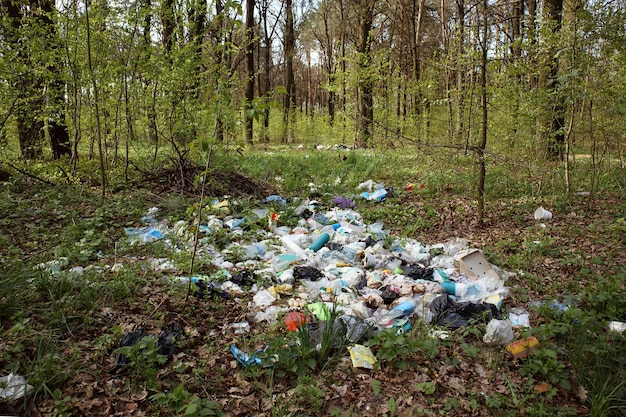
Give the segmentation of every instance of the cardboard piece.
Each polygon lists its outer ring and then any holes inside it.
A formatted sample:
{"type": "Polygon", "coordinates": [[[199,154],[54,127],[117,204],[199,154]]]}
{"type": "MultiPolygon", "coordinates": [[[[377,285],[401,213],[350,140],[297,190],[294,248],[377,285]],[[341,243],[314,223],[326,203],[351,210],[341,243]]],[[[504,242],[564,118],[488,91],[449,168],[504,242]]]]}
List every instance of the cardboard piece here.
{"type": "Polygon", "coordinates": [[[486,259],[479,249],[469,249],[457,253],[455,256],[455,262],[461,274],[465,274],[469,279],[476,280],[487,277],[500,280],[500,278],[496,271],[492,269],[491,264],[486,259]]]}

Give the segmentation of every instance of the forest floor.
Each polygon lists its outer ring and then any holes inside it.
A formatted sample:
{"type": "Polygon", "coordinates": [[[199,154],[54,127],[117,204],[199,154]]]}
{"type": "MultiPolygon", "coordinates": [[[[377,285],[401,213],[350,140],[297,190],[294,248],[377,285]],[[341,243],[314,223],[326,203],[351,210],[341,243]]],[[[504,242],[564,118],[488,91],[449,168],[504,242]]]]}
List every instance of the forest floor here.
{"type": "MultiPolygon", "coordinates": [[[[588,196],[572,195],[567,201],[552,203],[553,219],[540,223],[532,218],[539,200],[489,200],[484,227],[475,224],[476,205],[467,197],[402,191],[380,204],[358,203],[356,210],[362,212],[366,222],[385,219],[385,230],[400,234],[412,225],[411,237],[430,245],[457,237],[468,239],[472,247],[482,248],[490,262],[517,274],[506,282],[511,294],[503,301],[506,310],[519,306],[530,311],[530,320],[542,348],[534,359],[513,361],[500,346],[490,346],[481,341],[485,326],[456,330],[448,340],[436,339],[435,348],[426,354],[423,346],[407,352],[401,345],[413,337],[423,340],[427,327],[414,322],[414,329],[389,345],[397,349],[398,361],[388,357],[372,370],[353,368],[346,351],[327,366],[315,368],[298,377],[266,368],[242,367],[234,358],[229,346],[245,340],[229,325],[248,319],[248,296],[233,299],[184,297],[184,292],[172,290],[160,274],[147,267],[147,260],[156,255],[144,248],[132,257],[118,248],[116,242],[124,236],[123,227],[136,224],[139,215],[156,204],[169,216],[184,213],[193,201],[165,190],[128,190],[109,195],[103,204],[97,190],[72,185],[51,187],[26,178],[2,186],[1,256],[3,272],[25,273],[16,264],[16,260],[28,266],[70,253],[70,265],[100,266],[99,279],[112,284],[128,278],[132,283],[117,287],[103,287],[91,294],[100,299],[78,301],[82,285],[79,278],[65,279],[62,286],[51,278],[37,277],[29,289],[15,284],[25,299],[11,300],[11,294],[2,293],[0,363],[4,376],[10,370],[23,374],[37,389],[26,401],[0,405],[3,414],[45,416],[88,415],[97,416],[210,415],[221,412],[229,416],[330,415],[344,416],[417,415],[485,416],[500,415],[589,415],[590,411],[589,387],[574,370],[569,335],[576,321],[529,308],[531,302],[555,299],[594,310],[595,318],[625,321],[626,317],[607,317],[611,314],[624,314],[624,309],[609,309],[614,300],[623,300],[626,238],[625,201],[619,196],[607,194],[588,196]],[[119,335],[139,324],[149,334],[155,334],[171,321],[181,325],[185,336],[172,360],[151,374],[149,369],[134,369],[134,373],[113,372],[119,335]],[[133,275],[106,269],[121,261],[133,275]],[[170,393],[159,398],[154,393],[170,393]]],[[[242,175],[217,193],[254,199],[273,192],[242,175]]],[[[254,325],[246,337],[249,349],[255,349],[271,335],[284,332],[279,326],[254,325]]],[[[603,331],[602,340],[623,345],[623,336],[603,331]]]]}

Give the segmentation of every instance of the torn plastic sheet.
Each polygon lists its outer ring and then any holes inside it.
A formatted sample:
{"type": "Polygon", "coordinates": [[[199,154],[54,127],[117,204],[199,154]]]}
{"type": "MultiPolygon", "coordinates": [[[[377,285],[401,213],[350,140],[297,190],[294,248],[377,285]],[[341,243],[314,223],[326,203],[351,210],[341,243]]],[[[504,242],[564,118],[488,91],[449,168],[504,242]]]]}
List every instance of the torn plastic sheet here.
{"type": "Polygon", "coordinates": [[[27,383],[25,378],[19,375],[16,375],[11,373],[7,376],[0,377],[0,398],[5,399],[3,400],[13,401],[21,398],[28,394],[33,390],[33,386],[27,383]]]}
{"type": "Polygon", "coordinates": [[[126,235],[131,243],[147,243],[162,239],[168,232],[168,230],[166,226],[162,224],[158,224],[160,225],[142,227],[130,228],[125,228],[126,235]]]}

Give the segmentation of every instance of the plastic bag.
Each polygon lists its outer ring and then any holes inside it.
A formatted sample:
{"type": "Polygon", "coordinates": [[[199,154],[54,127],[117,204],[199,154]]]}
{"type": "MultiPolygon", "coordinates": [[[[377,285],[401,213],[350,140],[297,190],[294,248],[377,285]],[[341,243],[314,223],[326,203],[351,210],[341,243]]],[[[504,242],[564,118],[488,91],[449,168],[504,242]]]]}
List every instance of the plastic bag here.
{"type": "Polygon", "coordinates": [[[430,309],[433,314],[433,324],[445,326],[451,328],[457,328],[466,326],[476,321],[490,320],[494,318],[499,320],[502,318],[500,313],[494,304],[481,304],[466,302],[456,303],[448,295],[443,295],[436,298],[430,305],[430,309]]]}
{"type": "Polygon", "coordinates": [[[258,307],[265,307],[271,305],[276,299],[269,291],[264,289],[258,292],[254,295],[253,300],[255,306],[258,307]]]}
{"type": "Polygon", "coordinates": [[[511,342],[514,338],[513,330],[512,329],[512,325],[510,321],[493,319],[488,323],[485,334],[483,338],[483,342],[490,344],[495,344],[506,345],[511,342]]]}

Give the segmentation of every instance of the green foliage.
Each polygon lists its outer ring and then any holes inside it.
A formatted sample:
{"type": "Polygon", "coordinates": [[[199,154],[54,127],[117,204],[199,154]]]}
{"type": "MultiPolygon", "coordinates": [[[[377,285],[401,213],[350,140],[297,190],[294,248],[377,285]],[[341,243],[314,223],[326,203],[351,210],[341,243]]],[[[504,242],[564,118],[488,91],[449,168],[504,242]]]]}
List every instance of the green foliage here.
{"type": "Polygon", "coordinates": [[[168,357],[158,353],[157,336],[144,336],[135,345],[119,347],[114,350],[116,354],[124,355],[130,361],[129,366],[129,370],[132,384],[136,386],[142,380],[148,388],[153,389],[158,386],[156,378],[157,367],[166,363],[168,357]]]}
{"type": "Polygon", "coordinates": [[[335,363],[339,356],[345,353],[347,347],[350,343],[346,338],[346,328],[338,317],[342,314],[335,308],[329,310],[331,316],[325,321],[318,321],[313,317],[308,317],[309,324],[301,326],[296,331],[270,338],[267,348],[257,356],[272,365],[277,376],[292,374],[302,377],[313,371],[320,371],[326,368],[330,363],[335,363]]]}
{"type": "Polygon", "coordinates": [[[184,384],[180,383],[176,388],[170,391],[157,393],[150,396],[150,400],[156,402],[176,415],[181,417],[185,416],[189,417],[196,416],[222,416],[225,414],[221,411],[218,403],[204,398],[201,398],[196,395],[191,393],[184,388],[184,384]]]}
{"type": "Polygon", "coordinates": [[[427,332],[421,333],[418,328],[406,333],[398,332],[398,329],[392,328],[382,330],[365,344],[372,347],[378,360],[378,363],[380,367],[390,366],[397,369],[404,370],[410,368],[416,368],[421,362],[420,357],[427,359],[434,359],[439,353],[438,340],[429,336],[427,332]]]}

